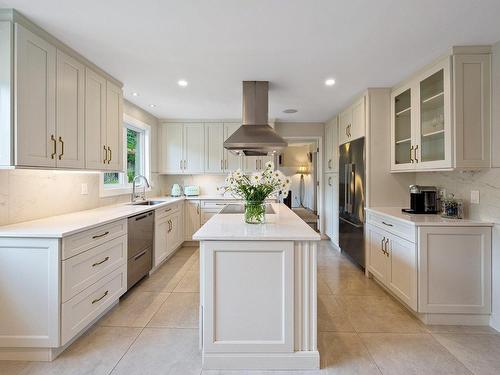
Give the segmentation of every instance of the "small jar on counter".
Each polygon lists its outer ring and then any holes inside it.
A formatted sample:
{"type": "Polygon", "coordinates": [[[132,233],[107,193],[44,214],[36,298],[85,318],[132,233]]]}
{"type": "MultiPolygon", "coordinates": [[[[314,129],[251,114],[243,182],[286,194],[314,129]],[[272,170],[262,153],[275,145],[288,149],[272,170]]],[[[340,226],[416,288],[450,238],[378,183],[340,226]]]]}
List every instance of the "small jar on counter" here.
{"type": "Polygon", "coordinates": [[[442,217],[447,218],[459,219],[463,219],[463,201],[455,198],[453,194],[449,194],[446,198],[443,198],[441,202],[442,208],[442,214],[441,212],[442,217]]]}

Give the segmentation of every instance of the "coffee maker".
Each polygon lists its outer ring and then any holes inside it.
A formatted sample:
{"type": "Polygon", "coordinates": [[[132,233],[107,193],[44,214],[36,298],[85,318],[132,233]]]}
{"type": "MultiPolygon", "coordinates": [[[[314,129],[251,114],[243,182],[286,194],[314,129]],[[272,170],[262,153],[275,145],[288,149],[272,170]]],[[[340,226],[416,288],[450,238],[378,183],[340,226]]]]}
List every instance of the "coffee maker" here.
{"type": "Polygon", "coordinates": [[[410,209],[402,209],[402,211],[406,213],[417,214],[438,214],[438,189],[434,186],[430,186],[410,185],[409,189],[410,195],[410,209]]]}

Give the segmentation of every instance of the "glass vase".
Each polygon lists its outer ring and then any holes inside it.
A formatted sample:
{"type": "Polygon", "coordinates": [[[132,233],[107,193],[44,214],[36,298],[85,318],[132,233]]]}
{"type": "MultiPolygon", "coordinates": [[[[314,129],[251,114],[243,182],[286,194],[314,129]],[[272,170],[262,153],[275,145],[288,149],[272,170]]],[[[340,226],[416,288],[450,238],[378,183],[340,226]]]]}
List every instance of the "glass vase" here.
{"type": "Polygon", "coordinates": [[[251,224],[261,224],[265,222],[265,213],[266,209],[264,201],[245,201],[245,213],[244,211],[245,222],[251,224]]]}

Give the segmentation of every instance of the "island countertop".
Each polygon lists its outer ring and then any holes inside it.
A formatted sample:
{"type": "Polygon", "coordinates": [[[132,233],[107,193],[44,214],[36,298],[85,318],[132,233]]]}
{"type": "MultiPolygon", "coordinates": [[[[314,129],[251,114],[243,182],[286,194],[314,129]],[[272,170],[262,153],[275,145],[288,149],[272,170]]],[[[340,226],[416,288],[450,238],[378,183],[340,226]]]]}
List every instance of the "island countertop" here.
{"type": "Polygon", "coordinates": [[[226,241],[243,240],[300,241],[318,241],[321,239],[320,235],[316,232],[306,223],[295,214],[292,210],[282,203],[271,203],[276,214],[266,215],[266,222],[263,224],[249,224],[245,223],[243,214],[217,214],[205,223],[193,236],[193,240],[224,240],[226,241]]]}

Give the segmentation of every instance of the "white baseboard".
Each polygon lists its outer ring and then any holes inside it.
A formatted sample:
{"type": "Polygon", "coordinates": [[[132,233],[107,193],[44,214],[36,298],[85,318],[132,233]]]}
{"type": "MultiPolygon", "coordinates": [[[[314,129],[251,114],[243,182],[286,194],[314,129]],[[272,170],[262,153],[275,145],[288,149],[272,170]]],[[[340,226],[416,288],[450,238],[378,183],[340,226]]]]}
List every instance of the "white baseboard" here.
{"type": "Polygon", "coordinates": [[[491,317],[490,315],[490,320],[489,325],[496,330],[500,332],[500,318],[499,314],[492,313],[491,317]]]}
{"type": "Polygon", "coordinates": [[[310,370],[319,369],[320,365],[319,351],[302,351],[291,353],[203,353],[203,369],[220,370],[310,370]]]}
{"type": "Polygon", "coordinates": [[[490,323],[490,315],[468,314],[440,314],[428,313],[424,314],[418,313],[414,315],[416,315],[424,324],[429,325],[456,325],[479,326],[488,326],[490,323]]]}

